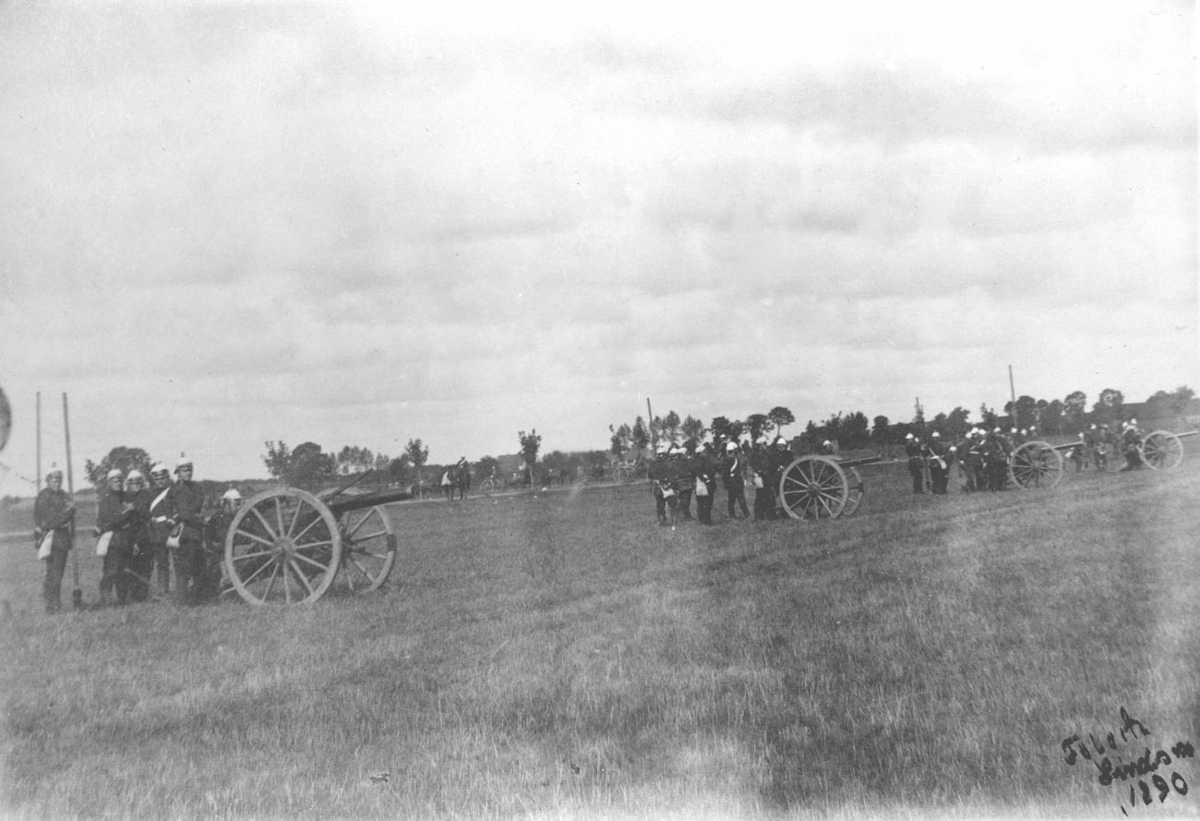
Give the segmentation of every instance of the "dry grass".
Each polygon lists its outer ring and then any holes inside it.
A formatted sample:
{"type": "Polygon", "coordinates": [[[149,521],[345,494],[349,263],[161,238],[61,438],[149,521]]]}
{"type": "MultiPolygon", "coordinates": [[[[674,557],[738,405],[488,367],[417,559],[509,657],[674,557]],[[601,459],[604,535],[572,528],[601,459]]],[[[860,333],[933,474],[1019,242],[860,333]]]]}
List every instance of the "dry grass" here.
{"type": "MultiPolygon", "coordinates": [[[[1061,759],[1062,737],[1116,726],[1122,705],[1153,728],[1155,741],[1200,740],[1200,602],[1195,540],[1200,471],[1186,464],[1175,473],[1068,477],[1057,491],[912,498],[898,469],[877,467],[860,517],[833,523],[727,523],[657,528],[645,486],[395,506],[389,511],[404,533],[402,553],[388,590],[358,599],[332,593],[313,607],[262,611],[234,603],[192,610],[157,603],[49,617],[38,614],[37,565],[26,542],[3,546],[1,591],[16,611],[4,628],[4,805],[14,817],[226,818],[565,817],[769,818],[801,811],[823,817],[1114,816],[1123,795],[1061,759]]],[[[1198,791],[1137,812],[1196,813],[1198,791]]],[[[97,561],[84,561],[87,594],[94,599],[97,561]]],[[[1200,784],[1200,767],[1178,762],[1189,782],[1200,784]]]]}

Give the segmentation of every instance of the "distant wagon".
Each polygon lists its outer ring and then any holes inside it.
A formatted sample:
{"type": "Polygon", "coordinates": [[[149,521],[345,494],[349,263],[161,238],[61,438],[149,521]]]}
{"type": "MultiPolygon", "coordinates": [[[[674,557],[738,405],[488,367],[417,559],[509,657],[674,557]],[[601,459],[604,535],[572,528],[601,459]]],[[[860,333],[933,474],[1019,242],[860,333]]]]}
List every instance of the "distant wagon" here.
{"type": "Polygon", "coordinates": [[[387,579],[396,560],[397,538],[383,505],[412,497],[408,490],[390,489],[349,495],[349,484],[335,490],[318,495],[288,487],[267,490],[250,498],[235,514],[225,539],[224,567],[230,583],[241,598],[253,605],[280,604],[305,604],[314,602],[328,591],[339,576],[352,594],[377,590],[387,579]]]}

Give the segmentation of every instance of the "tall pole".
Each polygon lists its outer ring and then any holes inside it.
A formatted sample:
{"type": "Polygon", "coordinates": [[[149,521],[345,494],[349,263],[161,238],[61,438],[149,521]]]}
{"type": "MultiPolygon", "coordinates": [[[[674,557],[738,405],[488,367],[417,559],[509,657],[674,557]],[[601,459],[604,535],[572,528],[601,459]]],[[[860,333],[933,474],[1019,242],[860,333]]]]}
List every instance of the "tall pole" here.
{"type": "Polygon", "coordinates": [[[1010,427],[1014,428],[1018,426],[1017,413],[1017,408],[1015,390],[1015,385],[1013,379],[1013,370],[1011,364],[1008,367],[1010,386],[1011,409],[1010,416],[1010,427]]]}
{"type": "Polygon", "coordinates": [[[656,445],[653,423],[653,417],[649,395],[646,397],[648,414],[647,425],[648,431],[651,436],[651,444],[652,446],[656,445]]]}
{"type": "MultiPolygon", "coordinates": [[[[75,520],[72,516],[70,528],[71,549],[74,584],[72,595],[73,606],[77,609],[82,609],[82,591],[80,583],[78,552],[75,548],[75,520]]],[[[67,393],[63,392],[62,396],[67,468],[68,492],[71,504],[74,505],[73,488],[73,469],[71,455],[67,393]]]]}
{"type": "Polygon", "coordinates": [[[41,455],[41,395],[39,390],[36,395],[36,478],[37,476],[36,486],[39,494],[41,489],[42,470],[41,455]]]}

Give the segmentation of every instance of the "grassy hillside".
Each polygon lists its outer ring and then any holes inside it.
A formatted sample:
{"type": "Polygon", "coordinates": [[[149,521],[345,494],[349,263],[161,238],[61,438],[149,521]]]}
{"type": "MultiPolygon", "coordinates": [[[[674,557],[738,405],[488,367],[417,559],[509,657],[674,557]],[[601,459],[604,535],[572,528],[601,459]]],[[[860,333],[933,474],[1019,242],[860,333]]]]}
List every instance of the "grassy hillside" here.
{"type": "MultiPolygon", "coordinates": [[[[1200,809],[1200,764],[1179,758],[1157,771],[1194,785],[1190,793],[1131,807],[1128,781],[1101,787],[1094,763],[1064,763],[1061,740],[1118,729],[1123,707],[1152,733],[1119,747],[1124,763],[1184,740],[1200,744],[1200,584],[1195,535],[1200,532],[1200,461],[1173,472],[1067,476],[1056,491],[912,497],[901,466],[865,468],[869,497],[855,519],[818,523],[731,523],[658,528],[645,485],[393,506],[388,511],[405,536],[390,588],[359,599],[333,592],[312,607],[260,610],[235,602],[193,610],[157,603],[48,617],[40,614],[38,568],[27,541],[0,545],[0,593],[15,611],[3,624],[4,806],[15,817],[257,818],[774,817],[802,809],[822,816],[1025,815],[1195,815],[1200,809]]],[[[87,597],[94,600],[99,560],[82,561],[87,597]]]]}

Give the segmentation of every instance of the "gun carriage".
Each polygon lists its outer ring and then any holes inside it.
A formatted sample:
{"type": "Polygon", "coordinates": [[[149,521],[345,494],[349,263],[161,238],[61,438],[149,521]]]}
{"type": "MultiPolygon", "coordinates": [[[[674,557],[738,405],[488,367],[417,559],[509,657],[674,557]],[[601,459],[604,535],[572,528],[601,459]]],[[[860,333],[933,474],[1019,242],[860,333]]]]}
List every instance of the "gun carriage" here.
{"type": "MultiPolygon", "coordinates": [[[[1059,483],[1064,472],[1064,453],[1083,445],[1077,442],[1055,445],[1042,441],[1029,441],[1014,449],[1009,464],[1009,478],[1013,484],[1024,489],[1053,488],[1059,483]]],[[[1145,436],[1138,447],[1141,460],[1148,468],[1155,470],[1172,469],[1182,462],[1184,451],[1182,439],[1197,435],[1200,431],[1179,433],[1163,430],[1156,430],[1145,436]]]]}
{"type": "Polygon", "coordinates": [[[396,560],[397,537],[383,505],[412,497],[407,490],[389,489],[352,495],[345,492],[363,476],[335,490],[316,495],[300,489],[285,487],[267,490],[250,498],[236,513],[226,534],[224,564],[231,587],[251,605],[313,603],[329,590],[340,574],[350,593],[363,593],[377,589],[386,581],[396,560]]]}
{"type": "Polygon", "coordinates": [[[856,468],[881,461],[883,457],[867,457],[847,460],[821,455],[806,455],[793,460],[782,472],[778,489],[778,497],[783,508],[790,517],[796,519],[831,519],[855,515],[865,495],[865,484],[856,468]]]}

